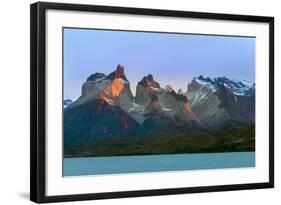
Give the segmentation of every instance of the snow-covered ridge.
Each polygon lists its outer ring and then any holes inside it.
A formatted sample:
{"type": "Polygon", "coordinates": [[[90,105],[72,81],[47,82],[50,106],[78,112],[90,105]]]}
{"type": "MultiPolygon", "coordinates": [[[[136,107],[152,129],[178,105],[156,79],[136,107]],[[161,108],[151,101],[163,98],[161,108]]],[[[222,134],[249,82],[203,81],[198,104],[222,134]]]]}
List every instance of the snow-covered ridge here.
{"type": "Polygon", "coordinates": [[[255,89],[255,83],[249,81],[243,80],[231,80],[226,77],[211,78],[207,77],[206,78],[201,75],[202,76],[196,77],[194,77],[193,80],[195,81],[199,84],[207,88],[213,92],[215,92],[219,89],[223,87],[228,91],[233,93],[234,95],[241,96],[249,95],[250,92],[249,91],[253,89],[255,89]]]}
{"type": "Polygon", "coordinates": [[[200,77],[194,77],[193,80],[197,82],[199,84],[207,88],[213,92],[216,92],[217,91],[217,87],[212,79],[208,78],[210,77],[205,78],[202,76],[198,76],[200,77]]]}

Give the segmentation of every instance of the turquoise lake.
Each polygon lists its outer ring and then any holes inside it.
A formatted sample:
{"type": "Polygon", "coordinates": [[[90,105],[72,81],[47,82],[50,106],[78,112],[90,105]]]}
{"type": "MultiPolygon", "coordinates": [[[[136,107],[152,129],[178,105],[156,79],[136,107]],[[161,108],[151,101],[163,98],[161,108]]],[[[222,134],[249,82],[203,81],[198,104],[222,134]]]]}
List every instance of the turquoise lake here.
{"type": "Polygon", "coordinates": [[[196,170],[207,169],[230,168],[255,167],[255,152],[232,152],[230,153],[213,153],[191,154],[182,154],[160,155],[135,156],[107,157],[70,158],[64,158],[64,163],[63,172],[64,176],[96,175],[103,174],[112,174],[131,173],[150,172],[169,171],[196,170]]]}

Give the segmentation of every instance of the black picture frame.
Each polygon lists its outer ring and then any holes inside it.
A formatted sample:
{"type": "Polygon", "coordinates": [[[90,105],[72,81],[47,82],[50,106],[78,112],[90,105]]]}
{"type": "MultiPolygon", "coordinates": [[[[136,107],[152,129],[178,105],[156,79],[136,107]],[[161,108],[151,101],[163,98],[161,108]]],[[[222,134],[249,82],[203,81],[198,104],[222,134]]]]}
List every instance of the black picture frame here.
{"type": "Polygon", "coordinates": [[[30,200],[39,203],[84,200],[91,200],[115,198],[148,196],[193,193],[238,190],[268,188],[274,188],[274,17],[240,15],[212,13],[194,12],[167,10],[162,10],[138,8],[115,7],[91,5],[56,3],[39,2],[31,5],[30,10],[30,111],[30,200]],[[74,11],[131,14],[154,16],[163,16],[186,18],[207,19],[211,19],[235,21],[260,22],[269,23],[269,117],[269,181],[261,183],[237,184],[214,186],[195,187],[146,190],[98,193],[50,196],[46,196],[46,180],[45,161],[46,131],[45,123],[46,109],[46,95],[45,91],[46,87],[45,75],[46,71],[45,64],[46,64],[45,53],[45,39],[46,11],[47,9],[74,11]]]}

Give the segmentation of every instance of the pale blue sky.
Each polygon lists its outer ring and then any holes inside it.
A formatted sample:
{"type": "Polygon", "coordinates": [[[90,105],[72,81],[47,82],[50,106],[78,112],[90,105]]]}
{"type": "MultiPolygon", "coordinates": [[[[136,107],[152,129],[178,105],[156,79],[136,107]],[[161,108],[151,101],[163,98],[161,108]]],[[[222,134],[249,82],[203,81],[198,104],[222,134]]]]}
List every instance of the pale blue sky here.
{"type": "Polygon", "coordinates": [[[122,64],[125,68],[125,73],[131,84],[131,89],[134,95],[136,86],[143,76],[148,74],[152,74],[157,82],[163,87],[169,83],[176,90],[181,87],[186,92],[187,85],[193,77],[201,75],[211,77],[216,77],[225,76],[232,79],[255,81],[255,38],[245,37],[214,36],[206,35],[176,34],[140,32],[112,31],[89,29],[76,29],[64,28],[64,99],[70,99],[75,100],[80,96],[82,83],[86,81],[87,77],[96,72],[100,72],[108,74],[116,69],[117,64],[122,64]]]}

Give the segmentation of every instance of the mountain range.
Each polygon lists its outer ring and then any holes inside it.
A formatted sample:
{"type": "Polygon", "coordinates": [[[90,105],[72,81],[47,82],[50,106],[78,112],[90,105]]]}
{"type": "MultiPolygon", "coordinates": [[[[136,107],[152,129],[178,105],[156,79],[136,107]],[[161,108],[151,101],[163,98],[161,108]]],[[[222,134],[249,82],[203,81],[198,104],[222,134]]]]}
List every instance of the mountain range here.
{"type": "Polygon", "coordinates": [[[107,75],[103,73],[96,73],[89,76],[83,84],[81,95],[76,101],[72,102],[68,100],[64,102],[64,145],[81,144],[104,138],[108,138],[134,135],[138,133],[154,132],[168,127],[172,129],[207,130],[211,128],[219,126],[227,122],[244,123],[254,123],[255,117],[255,84],[247,81],[232,80],[225,77],[212,78],[200,76],[194,78],[187,86],[186,92],[181,89],[175,91],[171,85],[162,85],[150,74],[143,77],[138,83],[136,89],[136,96],[133,96],[130,87],[130,83],[125,74],[124,66],[118,64],[116,70],[107,75]]]}

